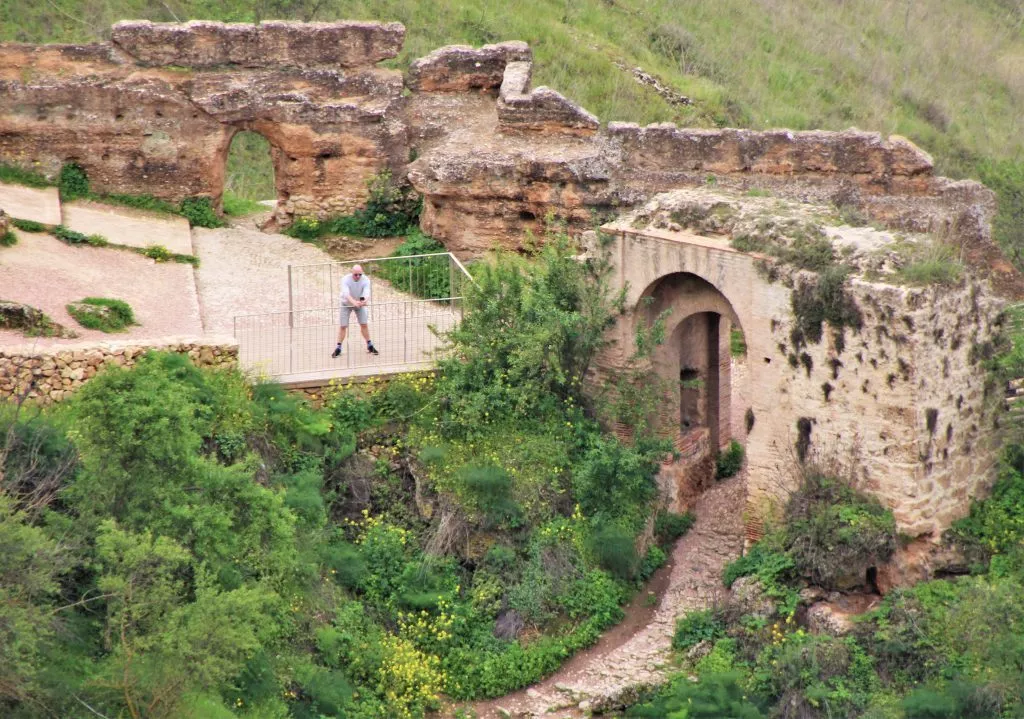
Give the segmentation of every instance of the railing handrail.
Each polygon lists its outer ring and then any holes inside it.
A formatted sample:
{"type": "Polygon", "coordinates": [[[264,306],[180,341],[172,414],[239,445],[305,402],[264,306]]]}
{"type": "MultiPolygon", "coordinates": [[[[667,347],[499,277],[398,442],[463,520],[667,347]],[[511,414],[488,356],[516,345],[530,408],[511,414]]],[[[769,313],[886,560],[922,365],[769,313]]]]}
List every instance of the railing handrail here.
{"type": "MultiPolygon", "coordinates": [[[[283,315],[314,312],[334,311],[339,309],[340,305],[333,305],[314,308],[299,309],[293,310],[284,310],[262,313],[255,313],[244,315],[234,315],[235,320],[238,320],[255,317],[263,317],[275,315],[283,315]]],[[[398,305],[436,303],[465,299],[460,295],[446,297],[396,301],[376,303],[372,301],[368,302],[368,307],[384,307],[398,305]]]]}
{"type": "Polygon", "coordinates": [[[379,262],[389,260],[402,260],[429,257],[447,256],[454,260],[467,276],[470,276],[460,261],[450,252],[437,252],[435,253],[425,253],[413,255],[390,256],[386,257],[368,258],[364,258],[348,261],[338,261],[306,264],[300,265],[291,265],[295,268],[303,268],[342,265],[352,265],[373,262],[379,262]]]}

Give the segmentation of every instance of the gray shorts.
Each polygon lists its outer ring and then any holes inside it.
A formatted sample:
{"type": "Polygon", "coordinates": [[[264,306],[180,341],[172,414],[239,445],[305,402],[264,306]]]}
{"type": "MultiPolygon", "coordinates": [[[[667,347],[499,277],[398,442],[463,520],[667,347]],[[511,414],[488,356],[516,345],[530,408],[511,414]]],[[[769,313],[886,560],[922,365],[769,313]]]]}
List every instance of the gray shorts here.
{"type": "Polygon", "coordinates": [[[368,322],[368,308],[364,306],[359,308],[342,305],[340,309],[339,324],[342,327],[349,327],[350,312],[356,312],[358,323],[365,326],[368,322]]]}

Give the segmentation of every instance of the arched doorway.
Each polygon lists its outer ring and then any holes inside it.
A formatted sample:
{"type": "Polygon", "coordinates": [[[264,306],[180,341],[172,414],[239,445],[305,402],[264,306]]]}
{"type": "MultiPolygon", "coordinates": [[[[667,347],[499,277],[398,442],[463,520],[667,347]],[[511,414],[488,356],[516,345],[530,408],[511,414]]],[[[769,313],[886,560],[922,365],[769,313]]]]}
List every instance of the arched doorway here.
{"type": "Polygon", "coordinates": [[[275,176],[275,166],[270,142],[260,133],[240,129],[231,136],[226,153],[224,165],[224,188],[221,200],[224,212],[229,215],[242,215],[262,211],[270,211],[274,208],[259,204],[277,199],[275,176]]]}
{"type": "Polygon", "coordinates": [[[653,368],[661,381],[664,397],[659,413],[660,430],[685,444],[688,436],[706,438],[712,453],[725,446],[741,432],[734,431],[732,405],[732,367],[734,359],[731,349],[734,328],[739,329],[738,318],[729,301],[714,285],[695,274],[680,272],[664,276],[649,286],[642,296],[638,310],[645,312],[648,327],[659,321],[664,323],[664,342],[654,348],[651,359],[653,368]]]}

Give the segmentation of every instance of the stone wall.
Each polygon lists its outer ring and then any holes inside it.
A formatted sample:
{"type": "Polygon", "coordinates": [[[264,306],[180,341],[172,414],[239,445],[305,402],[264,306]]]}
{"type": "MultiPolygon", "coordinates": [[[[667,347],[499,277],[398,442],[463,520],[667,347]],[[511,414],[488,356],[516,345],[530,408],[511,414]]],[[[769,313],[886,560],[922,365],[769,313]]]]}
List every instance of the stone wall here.
{"type": "Polygon", "coordinates": [[[198,367],[237,366],[238,345],[232,338],[170,338],[147,341],[132,340],[95,343],[78,343],[41,348],[31,345],[0,348],[0,401],[24,396],[31,400],[46,404],[64,399],[90,379],[106,364],[129,367],[148,351],[155,350],[187,354],[198,367]]]}
{"type": "Polygon", "coordinates": [[[398,174],[409,157],[404,125],[398,120],[403,84],[401,73],[374,67],[377,62],[398,54],[405,31],[399,23],[265,23],[259,26],[198,22],[181,25],[132,22],[115,25],[111,42],[80,46],[0,44],[0,160],[56,176],[63,163],[76,162],[86,170],[94,191],[133,194],[147,193],[175,202],[190,196],[206,196],[220,202],[230,140],[238,130],[256,131],[268,139],[275,169],[279,225],[298,215],[325,215],[350,212],[365,203],[368,178],[388,167],[398,174]]]}
{"type": "MultiPolygon", "coordinates": [[[[666,343],[656,349],[652,367],[670,389],[663,407],[679,407],[679,391],[672,388],[683,357],[702,341],[699,335],[680,337],[676,331],[688,317],[714,311],[743,329],[747,348],[743,372],[730,374],[723,361],[720,373],[720,447],[732,436],[746,438],[749,516],[762,517],[778,510],[798,481],[801,466],[818,462],[835,471],[850,473],[857,486],[877,497],[894,512],[900,531],[935,542],[955,518],[965,515],[973,498],[984,495],[994,478],[999,438],[997,416],[1003,403],[1000,389],[987,385],[983,361],[998,340],[1004,303],[978,275],[967,271],[963,280],[953,286],[913,287],[853,274],[846,290],[863,317],[861,330],[846,329],[842,341],[826,323],[821,341],[794,345],[793,288],[813,275],[772,276],[764,256],[734,250],[727,235],[644,225],[637,214],[605,228],[613,237],[604,249],[613,265],[613,285],[626,287],[628,311],[610,335],[612,343],[597,363],[601,371],[626,365],[636,332],[666,310],[666,343]],[[732,397],[744,399],[746,406],[733,404],[728,422],[727,383],[732,397]]],[[[688,472],[668,470],[663,475],[676,480],[676,505],[690,493],[688,472]]]]}

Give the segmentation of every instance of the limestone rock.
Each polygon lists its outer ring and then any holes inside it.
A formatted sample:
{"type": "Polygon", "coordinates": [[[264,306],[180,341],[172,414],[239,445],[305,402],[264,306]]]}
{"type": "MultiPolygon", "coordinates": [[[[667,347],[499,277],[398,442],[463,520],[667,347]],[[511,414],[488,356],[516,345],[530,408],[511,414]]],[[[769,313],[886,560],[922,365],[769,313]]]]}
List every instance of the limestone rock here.
{"type": "Polygon", "coordinates": [[[557,133],[587,135],[594,134],[600,125],[595,116],[570,101],[560,94],[546,87],[540,87],[530,92],[531,64],[527,62],[511,62],[506,67],[497,102],[497,110],[500,130],[504,132],[530,131],[545,133],[557,133]]]}
{"type": "Polygon", "coordinates": [[[125,21],[115,24],[110,35],[113,43],[144,65],[207,68],[235,65],[246,67],[289,66],[297,67],[338,66],[345,68],[371,65],[397,55],[404,41],[405,27],[399,23],[346,22],[310,23],[270,21],[256,25],[197,21],[182,24],[141,21],[125,21]]]}
{"type": "Polygon", "coordinates": [[[750,615],[760,619],[767,619],[773,616],[776,610],[774,601],[767,596],[761,583],[754,577],[748,576],[736,579],[731,588],[731,592],[728,600],[730,609],[738,615],[750,615]]]}
{"type": "Polygon", "coordinates": [[[472,90],[494,90],[501,87],[507,63],[529,61],[533,55],[527,43],[520,41],[511,41],[475,48],[463,45],[444,46],[413,62],[409,71],[409,85],[411,89],[426,92],[464,92],[472,90]]]}
{"type": "Polygon", "coordinates": [[[8,215],[0,208],[0,237],[3,237],[10,229],[10,219],[8,215]]]}

